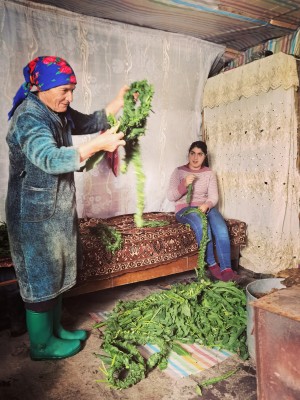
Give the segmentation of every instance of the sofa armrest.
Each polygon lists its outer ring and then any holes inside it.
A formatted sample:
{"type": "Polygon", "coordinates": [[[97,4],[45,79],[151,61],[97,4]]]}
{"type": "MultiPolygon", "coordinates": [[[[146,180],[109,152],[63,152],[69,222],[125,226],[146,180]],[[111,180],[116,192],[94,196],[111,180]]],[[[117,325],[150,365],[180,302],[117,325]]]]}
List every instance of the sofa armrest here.
{"type": "Polygon", "coordinates": [[[232,245],[246,246],[247,242],[247,226],[245,222],[235,219],[225,219],[228,228],[230,239],[231,246],[232,245]]]}

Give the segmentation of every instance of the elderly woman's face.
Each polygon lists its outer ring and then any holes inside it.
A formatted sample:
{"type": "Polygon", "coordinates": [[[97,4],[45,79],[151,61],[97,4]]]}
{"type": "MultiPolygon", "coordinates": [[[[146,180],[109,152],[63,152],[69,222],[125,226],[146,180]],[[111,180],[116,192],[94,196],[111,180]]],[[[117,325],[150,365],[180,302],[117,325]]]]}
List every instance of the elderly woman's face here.
{"type": "Polygon", "coordinates": [[[76,86],[75,84],[70,84],[66,85],[59,86],[45,91],[38,92],[38,96],[41,101],[49,108],[54,111],[60,113],[66,111],[69,105],[73,100],[73,92],[76,86]]]}

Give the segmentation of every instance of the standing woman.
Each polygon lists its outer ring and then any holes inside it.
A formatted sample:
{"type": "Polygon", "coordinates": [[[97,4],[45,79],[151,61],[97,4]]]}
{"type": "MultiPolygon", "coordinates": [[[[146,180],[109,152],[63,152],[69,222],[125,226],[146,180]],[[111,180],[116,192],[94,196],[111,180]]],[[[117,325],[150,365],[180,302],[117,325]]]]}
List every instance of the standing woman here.
{"type": "Polygon", "coordinates": [[[232,281],[237,279],[237,275],[231,268],[230,241],[227,226],[221,214],[215,207],[218,201],[218,192],[216,176],[212,170],[208,167],[207,152],[207,145],[202,141],[197,141],[192,143],[189,149],[188,160],[188,164],[176,168],[171,175],[167,196],[169,200],[175,202],[175,215],[178,222],[185,224],[189,224],[195,233],[197,242],[199,247],[202,237],[202,223],[201,219],[197,213],[191,213],[183,215],[185,211],[191,207],[197,208],[207,215],[208,236],[209,240],[206,252],[206,260],[209,270],[216,279],[224,281],[232,281]],[[188,187],[191,183],[193,187],[191,202],[189,205],[187,199],[188,187]],[[213,250],[213,237],[215,240],[217,253],[220,264],[220,267],[216,262],[213,250]]]}
{"type": "Polygon", "coordinates": [[[79,330],[71,332],[64,329],[61,324],[61,295],[76,284],[77,265],[81,260],[81,256],[75,194],[74,171],[79,170],[81,163],[97,151],[102,150],[112,152],[119,146],[124,146],[123,133],[114,134],[116,129],[108,129],[107,115],[117,113],[123,105],[123,96],[129,88],[125,86],[121,89],[117,97],[103,110],[87,115],[78,112],[70,107],[77,81],[74,71],[66,61],[59,57],[42,56],[34,59],[23,69],[25,80],[14,97],[13,106],[9,114],[11,121],[7,137],[7,142],[9,149],[9,178],[6,202],[6,220],[8,229],[11,253],[22,297],[25,303],[27,328],[30,340],[30,355],[33,360],[65,358],[76,354],[81,348],[81,342],[88,338],[85,330],[79,330]],[[90,141],[74,148],[71,135],[92,134],[101,130],[107,131],[90,141]]]}

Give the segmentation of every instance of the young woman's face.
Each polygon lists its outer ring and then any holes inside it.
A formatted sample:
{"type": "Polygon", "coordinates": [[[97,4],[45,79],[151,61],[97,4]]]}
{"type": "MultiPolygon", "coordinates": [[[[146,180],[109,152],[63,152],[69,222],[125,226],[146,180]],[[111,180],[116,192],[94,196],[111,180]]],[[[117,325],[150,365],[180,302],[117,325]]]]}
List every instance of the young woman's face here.
{"type": "Polygon", "coordinates": [[[44,91],[38,92],[38,96],[41,101],[49,108],[54,111],[59,113],[66,112],[69,105],[73,100],[73,92],[76,86],[75,84],[66,84],[68,85],[63,85],[44,91]]]}
{"type": "Polygon", "coordinates": [[[205,159],[205,154],[200,148],[196,147],[195,147],[190,150],[188,158],[189,162],[189,168],[194,169],[199,169],[202,165],[205,159]]]}

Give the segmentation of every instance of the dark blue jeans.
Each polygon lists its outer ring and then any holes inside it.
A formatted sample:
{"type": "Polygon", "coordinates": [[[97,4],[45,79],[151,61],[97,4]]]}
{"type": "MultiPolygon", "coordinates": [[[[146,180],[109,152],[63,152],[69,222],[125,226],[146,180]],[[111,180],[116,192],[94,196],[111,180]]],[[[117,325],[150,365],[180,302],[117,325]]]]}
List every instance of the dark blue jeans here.
{"type": "MultiPolygon", "coordinates": [[[[215,240],[217,253],[221,270],[231,267],[230,242],[228,230],[227,226],[221,214],[216,208],[212,208],[207,214],[208,230],[208,235],[209,241],[207,245],[206,256],[206,262],[210,267],[216,263],[213,250],[213,239],[215,240]]],[[[199,247],[202,237],[202,222],[197,213],[191,213],[186,215],[182,215],[189,207],[185,207],[175,214],[177,221],[184,224],[188,224],[195,233],[197,242],[199,247]]]]}

